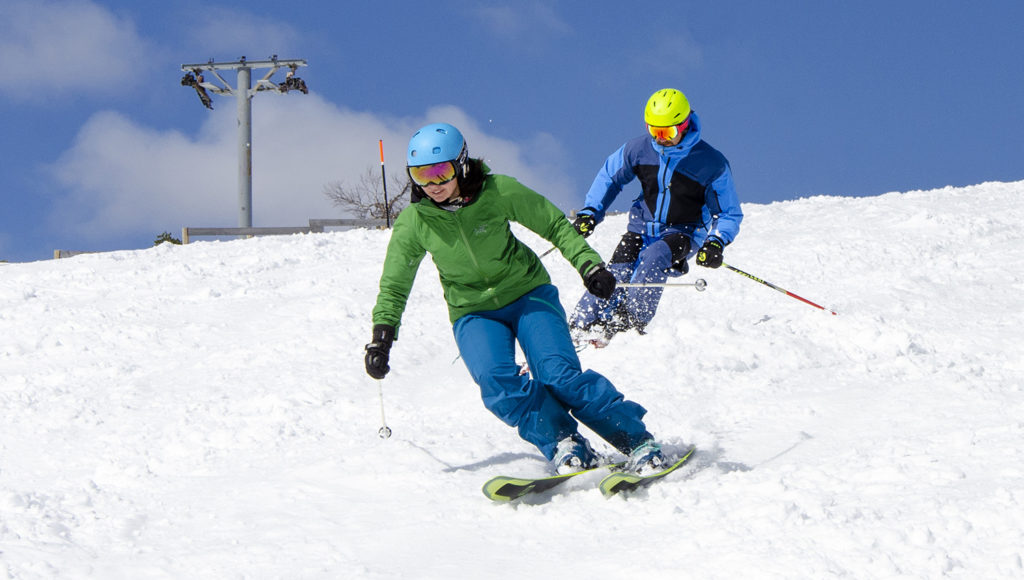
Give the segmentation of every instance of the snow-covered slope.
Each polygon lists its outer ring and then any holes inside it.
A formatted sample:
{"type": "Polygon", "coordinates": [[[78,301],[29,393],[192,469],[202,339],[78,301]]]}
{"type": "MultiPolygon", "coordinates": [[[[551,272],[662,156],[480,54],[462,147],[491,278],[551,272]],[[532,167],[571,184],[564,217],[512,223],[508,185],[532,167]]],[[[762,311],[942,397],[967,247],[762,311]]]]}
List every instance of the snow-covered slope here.
{"type": "MultiPolygon", "coordinates": [[[[1024,181],[859,198],[822,197],[747,207],[742,233],[726,253],[727,262],[839,312],[834,317],[727,270],[694,267],[686,279],[707,279],[707,292],[669,288],[647,336],[621,335],[607,349],[582,352],[583,365],[604,373],[629,397],[649,408],[649,427],[670,446],[699,445],[695,467],[644,492],[605,500],[589,481],[574,482],[549,495],[510,505],[491,504],[478,489],[497,473],[541,474],[548,468],[540,455],[484,409],[455,349],[434,268],[424,262],[392,356],[392,374],[381,383],[386,420],[395,435],[382,441],[379,384],[365,375],[361,362],[388,232],[366,230],[88,255],[57,261],[0,265],[0,577],[17,578],[533,578],[541,576],[679,578],[991,578],[1024,576],[1024,206],[1024,181]]],[[[569,309],[583,290],[577,276],[556,252],[544,259],[569,309]]],[[[620,215],[600,225],[591,241],[607,258],[626,224],[620,215]]],[[[517,230],[540,253],[550,246],[530,233],[517,230]]]]}

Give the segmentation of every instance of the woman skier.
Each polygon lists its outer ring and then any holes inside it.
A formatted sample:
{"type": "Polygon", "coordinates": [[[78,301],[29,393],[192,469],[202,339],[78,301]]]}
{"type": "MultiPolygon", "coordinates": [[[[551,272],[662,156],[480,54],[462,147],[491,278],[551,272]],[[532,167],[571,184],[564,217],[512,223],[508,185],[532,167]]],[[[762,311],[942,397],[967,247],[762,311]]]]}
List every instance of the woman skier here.
{"type": "Polygon", "coordinates": [[[372,316],[372,339],[365,349],[365,368],[370,377],[382,380],[389,371],[390,346],[398,337],[401,318],[421,260],[429,252],[438,271],[460,355],[480,390],[485,407],[538,448],[560,474],[597,466],[600,460],[578,429],[578,420],[627,457],[627,469],[645,474],[660,469],[666,464],[659,445],[642,422],[646,409],[624,397],[607,378],[591,370],[583,371],[573,344],[558,293],[537,255],[511,233],[510,222],[518,222],[555,245],[580,274],[588,291],[606,300],[615,289],[615,279],[595,252],[556,206],[539,194],[510,177],[492,174],[482,160],[469,158],[465,139],[459,130],[448,123],[427,124],[412,136],[407,150],[407,168],[412,184],[412,203],[395,219],[372,316]],[[518,339],[532,375],[521,375],[515,359],[515,343],[518,339]]]}

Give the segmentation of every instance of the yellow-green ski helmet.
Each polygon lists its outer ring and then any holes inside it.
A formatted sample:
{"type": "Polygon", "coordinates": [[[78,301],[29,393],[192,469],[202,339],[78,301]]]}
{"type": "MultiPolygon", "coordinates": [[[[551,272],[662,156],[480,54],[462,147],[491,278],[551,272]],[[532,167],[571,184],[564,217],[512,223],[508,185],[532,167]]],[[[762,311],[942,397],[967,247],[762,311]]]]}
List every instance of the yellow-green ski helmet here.
{"type": "Polygon", "coordinates": [[[663,89],[654,93],[649,99],[645,107],[644,116],[646,124],[657,127],[668,127],[677,125],[686,121],[691,111],[687,98],[683,93],[675,89],[663,89]]]}

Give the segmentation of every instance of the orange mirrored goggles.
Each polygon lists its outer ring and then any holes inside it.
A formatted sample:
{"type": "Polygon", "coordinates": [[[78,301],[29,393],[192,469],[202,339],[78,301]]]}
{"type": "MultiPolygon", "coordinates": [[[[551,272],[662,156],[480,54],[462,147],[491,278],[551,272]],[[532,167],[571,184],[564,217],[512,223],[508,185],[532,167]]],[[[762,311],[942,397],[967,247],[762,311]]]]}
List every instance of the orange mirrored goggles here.
{"type": "Polygon", "coordinates": [[[678,135],[683,134],[687,131],[689,124],[689,117],[684,122],[674,126],[662,127],[647,125],[649,133],[654,139],[661,141],[673,141],[678,135]]]}
{"type": "Polygon", "coordinates": [[[433,184],[440,185],[447,183],[456,177],[456,170],[454,164],[449,161],[428,165],[407,167],[411,180],[421,187],[433,184]]]}

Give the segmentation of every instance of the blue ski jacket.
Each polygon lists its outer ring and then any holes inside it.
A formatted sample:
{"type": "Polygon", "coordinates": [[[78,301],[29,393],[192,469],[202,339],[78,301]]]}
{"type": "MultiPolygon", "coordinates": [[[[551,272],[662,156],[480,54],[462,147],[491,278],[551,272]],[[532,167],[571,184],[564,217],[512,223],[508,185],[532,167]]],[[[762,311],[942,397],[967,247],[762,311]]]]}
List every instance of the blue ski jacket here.
{"type": "Polygon", "coordinates": [[[585,208],[576,213],[593,215],[598,224],[602,221],[607,210],[625,185],[638,178],[643,193],[635,202],[646,206],[645,221],[641,224],[630,223],[629,230],[656,239],[670,231],[681,231],[690,235],[698,247],[710,234],[730,244],[738,233],[743,216],[727,158],[700,138],[701,126],[697,113],[691,113],[690,129],[678,145],[667,147],[661,146],[647,135],[630,140],[608,157],[595,179],[585,199],[585,208]]]}

